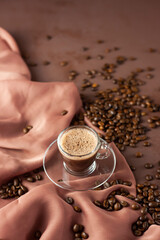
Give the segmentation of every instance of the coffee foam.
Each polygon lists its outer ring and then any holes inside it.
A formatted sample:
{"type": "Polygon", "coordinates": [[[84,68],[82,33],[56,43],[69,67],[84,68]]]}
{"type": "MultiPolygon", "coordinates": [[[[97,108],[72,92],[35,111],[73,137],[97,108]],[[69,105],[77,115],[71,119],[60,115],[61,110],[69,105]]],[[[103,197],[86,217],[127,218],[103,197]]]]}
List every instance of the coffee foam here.
{"type": "MultiPolygon", "coordinates": [[[[92,153],[91,152],[96,148],[98,141],[97,137],[89,130],[84,128],[76,128],[68,130],[66,133],[65,132],[62,136],[60,142],[62,148],[66,153],[77,156],[85,155],[90,153],[92,155],[96,152],[92,153]]],[[[86,159],[86,157],[83,158],[86,159]]]]}

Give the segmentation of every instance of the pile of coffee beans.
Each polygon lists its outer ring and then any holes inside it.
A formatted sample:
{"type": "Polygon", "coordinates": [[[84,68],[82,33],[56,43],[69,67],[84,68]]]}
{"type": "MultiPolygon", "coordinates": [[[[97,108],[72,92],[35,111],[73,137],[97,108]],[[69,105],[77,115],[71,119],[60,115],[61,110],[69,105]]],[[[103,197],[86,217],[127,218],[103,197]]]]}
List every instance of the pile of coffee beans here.
{"type": "Polygon", "coordinates": [[[77,224],[77,223],[73,225],[72,230],[74,234],[74,240],[77,240],[88,239],[89,235],[85,232],[84,231],[84,226],[80,224],[77,224]]]}
{"type": "Polygon", "coordinates": [[[87,88],[91,88],[91,90],[96,91],[95,95],[94,100],[90,101],[86,100],[84,95],[81,94],[83,105],[85,112],[83,115],[82,112],[78,118],[78,116],[72,121],[72,125],[84,125],[84,115],[90,120],[92,124],[101,130],[105,132],[105,140],[109,143],[114,141],[120,151],[124,150],[126,146],[135,147],[137,143],[141,141],[145,141],[144,146],[150,146],[150,143],[146,142],[147,137],[146,135],[148,130],[160,126],[160,118],[157,116],[153,116],[148,119],[148,127],[142,126],[142,118],[148,114],[148,112],[155,112],[160,111],[160,105],[154,103],[154,102],[150,97],[145,95],[141,95],[139,87],[145,84],[145,82],[139,79],[139,75],[143,72],[147,72],[147,77],[148,76],[152,75],[148,72],[155,70],[151,67],[147,67],[146,69],[139,68],[132,72],[125,78],[114,78],[114,74],[120,66],[129,60],[135,60],[135,57],[128,58],[124,56],[117,56],[115,63],[106,63],[102,65],[101,69],[93,69],[85,71],[86,78],[82,80],[81,90],[85,90],[87,88]],[[93,82],[90,80],[98,78],[96,77],[100,77],[104,80],[112,80],[113,84],[116,84],[117,86],[106,90],[98,91],[99,83],[93,82]],[[144,109],[148,111],[144,111],[144,109]]]}
{"type": "MultiPolygon", "coordinates": [[[[151,182],[145,182],[142,184],[137,184],[136,187],[136,197],[130,194],[129,191],[124,188],[119,188],[116,190],[111,192],[109,196],[105,199],[103,201],[95,200],[94,203],[97,207],[99,207],[108,211],[116,211],[129,206],[129,203],[126,201],[118,201],[115,196],[115,195],[119,195],[124,196],[130,199],[135,201],[136,202],[129,207],[133,210],[139,210],[141,206],[141,214],[138,218],[136,222],[132,224],[132,229],[135,236],[140,236],[147,230],[150,225],[155,224],[160,225],[160,190],[158,190],[158,185],[150,183],[151,182]],[[151,215],[152,219],[147,217],[148,212],[151,215]]],[[[122,184],[129,186],[130,186],[130,182],[119,179],[112,181],[108,183],[108,187],[111,186],[115,185],[122,184]],[[127,182],[127,184],[123,184],[126,183],[127,182]]],[[[100,187],[102,188],[97,190],[101,190],[105,188],[106,187],[100,187]]],[[[149,163],[147,163],[147,168],[149,165],[149,163]]]]}
{"type": "Polygon", "coordinates": [[[136,195],[135,201],[141,205],[141,206],[145,207],[147,212],[151,214],[154,223],[160,225],[160,190],[158,190],[158,185],[147,182],[142,183],[144,184],[137,184],[136,188],[137,192],[137,197],[136,195]]]}
{"type": "Polygon", "coordinates": [[[2,184],[0,187],[0,198],[3,199],[17,198],[23,195],[27,192],[28,192],[28,188],[22,184],[23,180],[25,180],[29,182],[33,182],[42,180],[43,179],[41,174],[38,173],[43,170],[42,166],[41,168],[36,169],[31,172],[27,173],[22,176],[19,176],[12,179],[5,184],[2,184]]]}
{"type": "Polygon", "coordinates": [[[16,198],[21,196],[27,192],[28,192],[27,186],[26,188],[22,183],[22,181],[20,177],[17,177],[15,178],[7,183],[8,184],[2,184],[0,188],[0,197],[1,199],[16,198]]]}

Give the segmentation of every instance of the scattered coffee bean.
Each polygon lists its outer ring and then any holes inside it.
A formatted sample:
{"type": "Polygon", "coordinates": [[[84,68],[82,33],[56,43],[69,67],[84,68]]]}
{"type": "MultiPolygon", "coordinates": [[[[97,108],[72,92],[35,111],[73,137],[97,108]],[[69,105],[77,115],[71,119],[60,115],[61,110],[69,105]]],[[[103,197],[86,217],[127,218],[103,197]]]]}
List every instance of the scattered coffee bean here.
{"type": "Polygon", "coordinates": [[[147,74],[146,77],[148,79],[152,79],[153,77],[153,75],[151,74],[147,74]]]}
{"type": "Polygon", "coordinates": [[[31,67],[36,67],[38,64],[34,62],[30,62],[32,61],[28,62],[28,66],[31,67]]]}
{"type": "Polygon", "coordinates": [[[149,48],[149,52],[151,53],[155,53],[157,50],[154,48],[149,48]]]}
{"type": "Polygon", "coordinates": [[[143,166],[147,169],[149,169],[153,168],[153,164],[151,163],[147,163],[143,166]]]}
{"type": "Polygon", "coordinates": [[[160,173],[156,173],[158,174],[155,174],[155,178],[158,179],[160,179],[160,173]]]}
{"type": "Polygon", "coordinates": [[[136,155],[137,158],[141,158],[143,155],[141,152],[137,152],[136,155]]]}
{"type": "Polygon", "coordinates": [[[46,36],[47,40],[51,40],[53,37],[50,35],[48,35],[46,36]]]}
{"type": "Polygon", "coordinates": [[[28,177],[25,179],[29,182],[35,182],[35,178],[33,177],[28,177]]]}
{"type": "Polygon", "coordinates": [[[144,146],[147,147],[151,145],[151,143],[146,141],[146,142],[143,143],[144,146]]]}
{"type": "Polygon", "coordinates": [[[88,51],[90,49],[87,47],[83,47],[82,50],[84,51],[88,51]]]}
{"type": "Polygon", "coordinates": [[[28,125],[24,128],[23,129],[23,133],[25,133],[25,134],[29,132],[33,127],[34,126],[28,125]]]}
{"type": "Polygon", "coordinates": [[[79,224],[74,224],[73,229],[74,234],[75,233],[82,232],[84,228],[83,225],[79,224]]]}
{"type": "Polygon", "coordinates": [[[97,43],[100,44],[104,43],[104,40],[97,40],[97,43]]]}
{"type": "Polygon", "coordinates": [[[149,181],[153,180],[153,176],[148,174],[148,175],[145,176],[145,178],[148,182],[149,181]]]}
{"type": "Polygon", "coordinates": [[[121,206],[119,202],[118,202],[114,204],[114,210],[117,211],[121,209],[121,206]]]}
{"type": "Polygon", "coordinates": [[[60,61],[60,66],[62,66],[63,67],[68,65],[68,62],[66,61],[62,61],[61,63],[60,61]]]}
{"type": "Polygon", "coordinates": [[[39,181],[42,180],[42,175],[38,174],[36,174],[35,177],[35,179],[39,181]]]}
{"type": "Polygon", "coordinates": [[[80,207],[76,206],[73,206],[73,208],[76,212],[80,213],[82,211],[80,207]]]}
{"type": "Polygon", "coordinates": [[[136,167],[132,165],[130,165],[131,170],[134,171],[136,170],[136,167]]]}
{"type": "Polygon", "coordinates": [[[72,205],[74,203],[74,199],[70,197],[66,197],[65,201],[69,204],[72,205]]]}
{"type": "Polygon", "coordinates": [[[62,116],[66,115],[68,112],[67,110],[63,110],[61,113],[62,116]]]}
{"type": "Polygon", "coordinates": [[[47,66],[51,64],[51,62],[46,60],[47,61],[43,61],[43,65],[47,66]]]}

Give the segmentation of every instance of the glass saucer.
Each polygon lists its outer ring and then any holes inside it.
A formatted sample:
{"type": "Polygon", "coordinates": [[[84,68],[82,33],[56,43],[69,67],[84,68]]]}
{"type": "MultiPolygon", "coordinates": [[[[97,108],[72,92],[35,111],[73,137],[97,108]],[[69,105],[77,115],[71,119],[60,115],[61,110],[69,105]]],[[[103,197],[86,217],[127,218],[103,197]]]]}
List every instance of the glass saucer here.
{"type": "Polygon", "coordinates": [[[112,175],[115,169],[116,165],[116,157],[114,152],[110,145],[107,142],[100,138],[101,143],[108,147],[105,149],[103,147],[99,149],[99,150],[92,165],[92,169],[94,169],[95,170],[91,171],[89,175],[74,175],[70,173],[67,169],[63,161],[63,157],[59,151],[57,144],[57,140],[53,141],[49,146],[46,151],[43,160],[43,167],[46,174],[49,179],[56,185],[61,188],[68,190],[75,191],[79,191],[92,190],[102,185],[107,182],[112,175]],[[102,159],[97,156],[102,155],[104,150],[105,157],[102,159]]]}

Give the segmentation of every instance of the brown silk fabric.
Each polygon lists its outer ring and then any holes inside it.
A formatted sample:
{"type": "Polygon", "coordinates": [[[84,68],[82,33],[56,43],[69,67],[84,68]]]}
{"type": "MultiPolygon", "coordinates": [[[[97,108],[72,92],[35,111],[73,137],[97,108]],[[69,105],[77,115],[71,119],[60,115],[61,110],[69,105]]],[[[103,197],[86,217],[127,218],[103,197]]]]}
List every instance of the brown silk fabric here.
{"type": "MultiPolygon", "coordinates": [[[[63,129],[69,125],[75,113],[79,111],[81,107],[81,100],[76,86],[72,82],[64,83],[57,82],[49,83],[32,82],[30,73],[25,63],[22,59],[17,45],[12,37],[5,30],[0,29],[0,113],[0,184],[4,183],[13,177],[27,172],[41,166],[44,153],[49,144],[54,140],[63,129]],[[22,131],[28,124],[33,126],[29,133],[25,134],[22,131]],[[63,116],[60,114],[64,110],[68,110],[67,114],[63,116]]],[[[122,185],[117,185],[100,191],[70,192],[61,189],[52,184],[43,174],[44,180],[39,183],[24,183],[31,190],[24,195],[17,199],[6,200],[0,199],[0,239],[11,240],[33,240],[36,229],[42,232],[41,240],[70,240],[74,239],[72,231],[72,227],[76,222],[85,225],[85,230],[89,235],[89,239],[94,240],[135,240],[160,240],[160,227],[152,224],[142,237],[135,237],[131,230],[132,223],[135,222],[140,214],[140,211],[134,211],[129,207],[116,212],[109,212],[99,208],[93,204],[93,200],[104,200],[114,190],[118,189],[122,185]],[[67,195],[74,198],[76,205],[81,207],[83,213],[77,213],[64,201],[67,195]]],[[[132,187],[126,187],[134,196],[136,192],[134,176],[124,158],[112,142],[112,145],[117,158],[117,166],[111,180],[119,178],[132,182],[132,187]]],[[[125,200],[132,204],[133,201],[121,196],[116,197],[120,200],[125,200]]]]}

